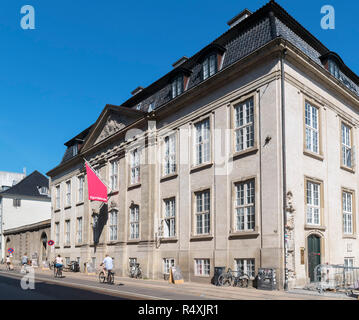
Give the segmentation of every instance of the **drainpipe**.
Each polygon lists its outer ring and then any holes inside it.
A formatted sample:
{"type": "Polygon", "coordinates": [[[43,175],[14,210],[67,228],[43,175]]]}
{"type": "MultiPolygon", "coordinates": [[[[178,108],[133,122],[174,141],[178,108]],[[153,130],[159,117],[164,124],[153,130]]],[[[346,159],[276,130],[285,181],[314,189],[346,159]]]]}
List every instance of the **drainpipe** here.
{"type": "Polygon", "coordinates": [[[286,195],[287,191],[286,176],[286,151],[285,128],[285,88],[284,67],[284,63],[285,57],[287,53],[287,49],[283,49],[280,59],[281,69],[281,107],[282,129],[282,158],[283,180],[283,232],[284,238],[283,236],[284,246],[284,290],[288,290],[288,281],[287,258],[287,240],[286,242],[287,232],[286,228],[287,222],[286,210],[287,204],[287,200],[286,195]]]}

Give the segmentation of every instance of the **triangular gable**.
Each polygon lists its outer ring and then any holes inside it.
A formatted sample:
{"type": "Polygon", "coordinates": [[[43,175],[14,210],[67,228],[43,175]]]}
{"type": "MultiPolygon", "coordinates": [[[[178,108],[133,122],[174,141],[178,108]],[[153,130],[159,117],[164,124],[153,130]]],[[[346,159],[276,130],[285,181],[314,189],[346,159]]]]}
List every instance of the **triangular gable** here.
{"type": "Polygon", "coordinates": [[[82,148],[82,152],[91,147],[103,141],[110,136],[114,135],[119,131],[123,129],[127,126],[144,116],[144,112],[120,106],[106,105],[106,106],[92,128],[82,148]]]}

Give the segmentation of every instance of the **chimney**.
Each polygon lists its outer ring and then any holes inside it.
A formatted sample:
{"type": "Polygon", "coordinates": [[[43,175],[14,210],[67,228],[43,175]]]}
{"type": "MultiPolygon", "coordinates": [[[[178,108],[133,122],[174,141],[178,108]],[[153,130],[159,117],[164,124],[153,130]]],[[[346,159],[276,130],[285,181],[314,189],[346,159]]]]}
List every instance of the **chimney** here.
{"type": "Polygon", "coordinates": [[[250,10],[246,9],[244,10],[233,18],[227,22],[227,23],[231,29],[232,28],[239,23],[251,15],[253,13],[250,10]]]}
{"type": "Polygon", "coordinates": [[[131,92],[132,95],[134,96],[140,92],[144,89],[144,88],[140,86],[138,87],[131,92]]]}
{"type": "Polygon", "coordinates": [[[188,57],[184,56],[178,60],[174,63],[171,65],[175,68],[176,68],[181,65],[188,60],[188,57]]]}

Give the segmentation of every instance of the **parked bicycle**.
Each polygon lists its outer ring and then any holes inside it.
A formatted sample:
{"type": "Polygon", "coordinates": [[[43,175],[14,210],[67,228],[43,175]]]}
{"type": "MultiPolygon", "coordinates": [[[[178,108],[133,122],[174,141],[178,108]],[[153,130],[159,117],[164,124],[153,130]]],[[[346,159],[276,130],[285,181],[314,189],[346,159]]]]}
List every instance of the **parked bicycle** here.
{"type": "Polygon", "coordinates": [[[133,263],[131,264],[130,265],[129,272],[129,276],[132,278],[137,278],[135,279],[142,278],[142,270],[139,263],[133,263]]]}
{"type": "Polygon", "coordinates": [[[218,281],[219,286],[236,286],[244,288],[248,287],[249,280],[249,276],[246,274],[242,273],[242,271],[238,270],[239,271],[232,270],[228,268],[227,272],[223,273],[219,276],[218,281]]]}
{"type": "Polygon", "coordinates": [[[105,272],[102,270],[99,274],[99,281],[100,283],[104,283],[107,282],[109,284],[114,284],[114,272],[113,272],[109,270],[107,272],[107,277],[105,276],[105,272]]]}

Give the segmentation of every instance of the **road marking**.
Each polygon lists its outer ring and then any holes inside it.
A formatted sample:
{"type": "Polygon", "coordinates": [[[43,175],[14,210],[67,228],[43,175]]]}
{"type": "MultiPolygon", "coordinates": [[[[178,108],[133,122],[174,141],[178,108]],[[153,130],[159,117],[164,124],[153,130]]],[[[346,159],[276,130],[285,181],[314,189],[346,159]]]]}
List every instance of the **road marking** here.
{"type": "MultiPolygon", "coordinates": [[[[121,294],[139,298],[141,297],[145,299],[160,300],[170,300],[170,299],[153,296],[135,293],[128,292],[126,291],[122,291],[100,287],[92,286],[88,285],[69,282],[63,282],[59,280],[55,280],[43,278],[36,276],[36,281],[40,280],[44,282],[54,283],[58,283],[65,286],[72,287],[76,287],[80,288],[85,287],[93,289],[95,289],[98,291],[104,291],[116,293],[117,295],[121,295],[121,294]]],[[[16,274],[8,274],[10,273],[4,271],[0,271],[0,274],[4,274],[13,278],[14,277],[18,279],[20,276],[20,278],[23,276],[16,274]]]]}

